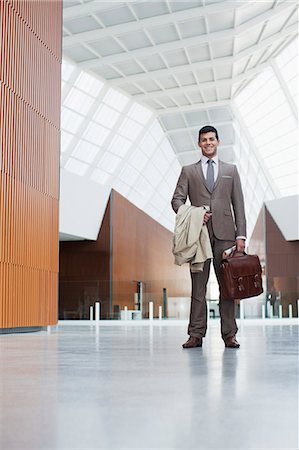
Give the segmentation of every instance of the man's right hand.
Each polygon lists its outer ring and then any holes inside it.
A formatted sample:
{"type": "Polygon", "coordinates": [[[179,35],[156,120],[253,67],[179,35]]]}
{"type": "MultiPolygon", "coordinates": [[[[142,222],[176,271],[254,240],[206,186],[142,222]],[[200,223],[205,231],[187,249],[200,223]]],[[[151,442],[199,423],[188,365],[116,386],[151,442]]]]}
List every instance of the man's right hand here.
{"type": "Polygon", "coordinates": [[[212,215],[212,213],[208,212],[207,211],[204,215],[204,218],[203,219],[205,224],[208,222],[212,215]]]}

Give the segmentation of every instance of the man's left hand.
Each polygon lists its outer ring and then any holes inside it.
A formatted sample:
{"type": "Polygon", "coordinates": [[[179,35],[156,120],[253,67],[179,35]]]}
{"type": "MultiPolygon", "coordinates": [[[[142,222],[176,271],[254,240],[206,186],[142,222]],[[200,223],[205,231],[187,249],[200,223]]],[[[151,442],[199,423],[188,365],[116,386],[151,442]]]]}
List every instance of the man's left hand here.
{"type": "Polygon", "coordinates": [[[243,239],[236,239],[236,251],[239,252],[243,253],[245,250],[245,240],[243,239]]]}

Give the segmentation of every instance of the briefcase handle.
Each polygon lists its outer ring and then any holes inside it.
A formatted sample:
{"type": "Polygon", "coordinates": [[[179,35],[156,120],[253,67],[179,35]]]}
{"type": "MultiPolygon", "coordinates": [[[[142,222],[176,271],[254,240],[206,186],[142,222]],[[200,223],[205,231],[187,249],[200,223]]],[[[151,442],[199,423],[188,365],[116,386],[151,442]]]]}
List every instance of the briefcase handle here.
{"type": "Polygon", "coordinates": [[[238,257],[243,256],[248,254],[244,251],[242,252],[235,250],[233,250],[231,254],[230,253],[229,258],[238,257]]]}

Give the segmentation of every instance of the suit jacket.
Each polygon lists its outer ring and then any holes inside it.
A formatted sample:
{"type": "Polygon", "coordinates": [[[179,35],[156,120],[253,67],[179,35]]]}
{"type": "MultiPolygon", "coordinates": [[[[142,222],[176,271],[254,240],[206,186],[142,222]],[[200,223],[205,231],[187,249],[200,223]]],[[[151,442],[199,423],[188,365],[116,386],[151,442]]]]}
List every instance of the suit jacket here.
{"type": "Polygon", "coordinates": [[[185,203],[188,196],[192,206],[201,206],[208,205],[212,213],[211,221],[214,235],[218,240],[234,240],[238,236],[246,236],[246,223],[244,207],[244,202],[240,179],[236,166],[232,164],[225,163],[219,160],[219,170],[217,179],[212,192],[209,191],[202,169],[201,160],[196,163],[188,166],[183,167],[172,199],[172,207],[176,213],[180,206],[185,203]]]}

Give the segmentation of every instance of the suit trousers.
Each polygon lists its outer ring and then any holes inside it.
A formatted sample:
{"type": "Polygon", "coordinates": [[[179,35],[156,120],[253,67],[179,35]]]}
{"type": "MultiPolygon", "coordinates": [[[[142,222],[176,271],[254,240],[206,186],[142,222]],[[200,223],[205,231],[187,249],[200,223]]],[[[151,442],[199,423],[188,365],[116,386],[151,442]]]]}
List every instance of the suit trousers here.
{"type": "MultiPolygon", "coordinates": [[[[203,271],[195,272],[191,272],[192,288],[191,300],[190,317],[188,329],[188,335],[201,338],[205,336],[207,328],[207,313],[206,292],[207,284],[209,276],[211,259],[210,259],[205,262],[203,271]]],[[[224,340],[230,336],[234,336],[238,330],[235,318],[235,302],[231,300],[219,300],[219,307],[221,323],[221,335],[224,340]]],[[[220,267],[223,251],[231,247],[235,244],[235,241],[227,240],[228,241],[219,240],[214,236],[210,222],[208,226],[213,254],[214,258],[213,263],[216,276],[219,286],[220,272],[220,267]]]]}

